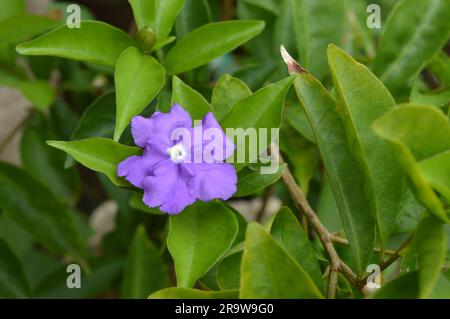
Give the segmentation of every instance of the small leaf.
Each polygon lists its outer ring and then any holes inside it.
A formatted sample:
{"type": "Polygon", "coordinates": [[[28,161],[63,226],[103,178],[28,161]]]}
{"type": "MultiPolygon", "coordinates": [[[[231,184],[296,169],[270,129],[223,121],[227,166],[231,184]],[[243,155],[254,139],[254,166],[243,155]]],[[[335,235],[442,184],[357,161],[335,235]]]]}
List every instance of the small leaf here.
{"type": "Polygon", "coordinates": [[[252,93],[246,84],[240,80],[231,76],[227,74],[223,74],[219,79],[216,84],[213,91],[211,103],[214,110],[215,117],[219,121],[224,117],[236,102],[244,98],[249,97],[252,93]]]}
{"type": "Polygon", "coordinates": [[[290,209],[284,206],[275,216],[271,228],[271,233],[273,237],[289,254],[299,265],[303,270],[307,272],[318,288],[322,291],[324,291],[324,285],[316,253],[299,222],[290,209]]]}
{"type": "Polygon", "coordinates": [[[135,41],[123,31],[105,23],[97,21],[82,21],[80,28],[69,29],[67,26],[63,26],[28,42],[23,43],[17,46],[17,50],[20,54],[27,55],[41,55],[61,57],[76,60],[101,64],[109,66],[115,66],[117,60],[122,51],[131,46],[135,45],[135,41]],[[98,38],[101,37],[101,42],[98,38]]]}
{"type": "Polygon", "coordinates": [[[105,138],[91,138],[77,141],[47,141],[48,145],[64,151],[75,158],[78,162],[92,170],[103,173],[108,176],[113,183],[118,186],[130,186],[123,178],[119,178],[116,173],[118,164],[127,158],[134,155],[139,155],[141,151],[139,148],[131,147],[126,146],[105,138]]]}
{"type": "Polygon", "coordinates": [[[41,80],[37,80],[33,81],[22,81],[20,84],[20,88],[22,93],[31,103],[34,107],[41,111],[49,108],[54,101],[56,96],[55,92],[48,82],[41,80]]]}
{"type": "Polygon", "coordinates": [[[178,288],[173,287],[158,291],[153,294],[149,296],[149,299],[237,299],[239,293],[238,290],[214,291],[208,291],[196,289],[178,288]]]}
{"type": "Polygon", "coordinates": [[[419,287],[419,298],[425,298],[429,297],[438,281],[447,253],[447,235],[443,224],[433,216],[430,216],[421,221],[415,235],[415,246],[417,250],[419,274],[418,273],[419,287]]]}
{"type": "Polygon", "coordinates": [[[415,75],[421,68],[424,61],[431,59],[440,48],[446,43],[450,29],[450,19],[448,19],[448,13],[450,10],[450,3],[446,0],[403,0],[398,2],[390,14],[382,33],[376,58],[373,65],[374,73],[378,75],[383,82],[390,90],[395,92],[405,86],[409,79],[415,75]]]}
{"type": "Polygon", "coordinates": [[[279,165],[275,173],[271,174],[265,174],[261,173],[260,168],[254,169],[247,167],[238,172],[238,176],[237,191],[234,195],[234,197],[243,197],[255,193],[276,182],[280,179],[283,173],[286,166],[287,165],[283,164],[279,165]]]}
{"type": "Polygon", "coordinates": [[[246,21],[240,20],[238,21],[229,21],[213,23],[204,25],[188,34],[169,51],[166,60],[166,67],[169,74],[176,74],[188,71],[205,64],[221,55],[231,51],[260,33],[264,27],[263,21],[246,21]]]}
{"type": "Polygon", "coordinates": [[[238,225],[235,217],[231,211],[226,208],[223,204],[214,201],[212,202],[199,202],[186,208],[180,215],[174,216],[170,216],[170,229],[167,241],[168,248],[174,260],[178,287],[189,288],[193,286],[197,280],[205,274],[226,252],[231,246],[238,232],[238,225]]]}
{"type": "Polygon", "coordinates": [[[4,20],[0,21],[0,43],[10,43],[15,44],[29,39],[44,32],[62,25],[64,23],[60,20],[56,20],[41,16],[31,15],[23,13],[16,15],[12,16],[4,20]]]}
{"type": "Polygon", "coordinates": [[[206,100],[202,95],[186,84],[182,80],[175,76],[173,76],[172,89],[173,87],[171,106],[177,103],[185,109],[191,116],[193,120],[201,120],[207,113],[212,111],[210,104],[206,100]]]}
{"type": "Polygon", "coordinates": [[[241,268],[241,277],[240,298],[247,299],[251,298],[262,299],[268,298],[273,299],[302,298],[314,299],[323,297],[319,290],[306,272],[288,255],[287,251],[278,244],[267,232],[263,227],[253,221],[248,225],[241,268]]]}
{"type": "Polygon", "coordinates": [[[168,275],[166,267],[158,251],[148,239],[145,231],[145,227],[139,226],[136,231],[126,260],[122,285],[122,297],[129,299],[143,299],[152,293],[168,286],[168,275]]]}
{"type": "Polygon", "coordinates": [[[29,296],[30,290],[24,270],[20,261],[9,247],[5,241],[0,238],[0,263],[1,267],[0,278],[0,298],[26,298],[29,296]]]}
{"type": "Polygon", "coordinates": [[[165,85],[165,70],[155,59],[150,56],[141,54],[136,48],[130,47],[121,54],[117,62],[115,73],[116,95],[116,108],[117,106],[116,125],[114,135],[114,140],[118,141],[121,135],[130,122],[133,117],[141,113],[151,102],[165,85]]]}

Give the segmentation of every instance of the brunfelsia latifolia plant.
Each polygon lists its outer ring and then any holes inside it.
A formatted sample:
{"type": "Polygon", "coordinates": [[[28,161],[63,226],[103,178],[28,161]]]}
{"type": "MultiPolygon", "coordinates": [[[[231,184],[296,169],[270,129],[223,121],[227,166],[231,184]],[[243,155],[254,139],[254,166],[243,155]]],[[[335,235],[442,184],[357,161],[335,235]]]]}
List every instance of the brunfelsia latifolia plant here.
{"type": "Polygon", "coordinates": [[[20,91],[33,107],[16,130],[24,129],[20,144],[21,166],[0,162],[0,298],[87,298],[91,297],[156,298],[450,298],[449,250],[450,156],[450,61],[448,53],[450,0],[367,1],[363,0],[236,0],[129,0],[135,20],[127,32],[97,20],[88,8],[57,1],[51,4],[43,16],[27,14],[24,0],[0,2],[0,84],[20,91]]]}

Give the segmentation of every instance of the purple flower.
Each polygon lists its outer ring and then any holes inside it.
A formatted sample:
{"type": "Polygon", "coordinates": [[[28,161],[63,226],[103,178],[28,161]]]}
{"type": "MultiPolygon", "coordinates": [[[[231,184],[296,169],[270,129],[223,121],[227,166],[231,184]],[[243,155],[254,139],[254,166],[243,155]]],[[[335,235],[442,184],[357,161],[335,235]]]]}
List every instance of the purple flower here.
{"type": "Polygon", "coordinates": [[[143,155],[129,157],[118,165],[117,175],[125,178],[133,185],[144,190],[143,202],[150,207],[159,207],[161,211],[171,214],[178,214],[187,206],[195,202],[195,200],[208,201],[215,199],[228,200],[236,191],[237,178],[235,168],[230,164],[224,162],[234,151],[234,145],[226,136],[211,112],[206,114],[200,125],[193,127],[190,115],[180,106],[175,104],[169,113],[155,112],[150,119],[139,116],[132,118],[131,129],[135,144],[143,149],[143,155]]]}

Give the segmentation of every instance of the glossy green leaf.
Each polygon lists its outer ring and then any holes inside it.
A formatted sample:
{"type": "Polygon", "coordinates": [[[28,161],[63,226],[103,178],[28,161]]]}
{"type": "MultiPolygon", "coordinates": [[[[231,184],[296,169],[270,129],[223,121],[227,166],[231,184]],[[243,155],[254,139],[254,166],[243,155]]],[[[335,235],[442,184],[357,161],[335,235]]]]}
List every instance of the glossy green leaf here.
{"type": "Polygon", "coordinates": [[[320,1],[312,0],[291,0],[292,2],[295,30],[295,36],[300,63],[309,71],[319,79],[323,79],[328,75],[329,71],[327,67],[327,46],[331,43],[339,44],[343,35],[346,15],[345,8],[345,2],[340,0],[324,0],[320,1]]]}
{"type": "Polygon", "coordinates": [[[360,162],[352,155],[351,146],[347,138],[343,121],[336,102],[318,80],[308,73],[304,72],[298,75],[294,83],[297,94],[307,114],[319,148],[339,211],[344,229],[347,236],[358,273],[362,274],[369,260],[374,243],[375,233],[374,208],[371,196],[365,187],[364,169],[360,162]]]}
{"type": "Polygon", "coordinates": [[[207,113],[212,111],[210,104],[206,100],[202,95],[186,84],[182,80],[175,76],[173,76],[172,89],[173,89],[172,96],[171,105],[178,104],[184,108],[191,116],[193,120],[201,120],[207,113]]]}
{"type": "Polygon", "coordinates": [[[443,224],[433,216],[430,216],[421,221],[415,235],[415,239],[414,239],[418,257],[419,279],[419,298],[425,298],[429,297],[438,281],[441,270],[447,254],[447,235],[443,224]]]}
{"type": "Polygon", "coordinates": [[[115,73],[116,97],[116,105],[117,109],[116,116],[116,125],[114,135],[114,140],[118,141],[123,132],[130,122],[131,118],[141,113],[151,102],[165,85],[165,70],[152,56],[143,55],[136,48],[132,47],[125,50],[120,56],[117,62],[115,73]]]}
{"type": "Polygon", "coordinates": [[[310,277],[321,291],[324,291],[324,285],[316,253],[298,220],[289,208],[283,207],[276,215],[272,223],[271,229],[271,233],[273,237],[288,253],[310,277]]]}
{"type": "Polygon", "coordinates": [[[10,218],[30,234],[35,240],[54,252],[64,254],[69,254],[73,256],[80,262],[84,254],[84,243],[80,233],[76,226],[73,216],[61,202],[56,198],[42,185],[36,181],[23,171],[8,164],[0,163],[0,207],[3,208],[10,218]]]}
{"type": "Polygon", "coordinates": [[[396,161],[392,150],[387,142],[375,134],[371,128],[372,122],[385,113],[394,108],[395,102],[389,92],[377,78],[364,66],[358,63],[340,49],[334,46],[330,46],[328,54],[330,66],[338,98],[338,108],[342,113],[344,126],[349,136],[349,142],[352,147],[352,154],[359,160],[364,171],[365,187],[370,191],[370,200],[374,203],[376,223],[382,246],[386,244],[387,239],[393,230],[394,222],[402,209],[403,203],[399,199],[404,197],[407,188],[405,175],[396,161]]]}
{"type": "Polygon", "coordinates": [[[212,22],[211,9],[208,0],[185,0],[185,3],[177,18],[175,27],[177,39],[180,40],[195,29],[205,24],[212,22]]]}
{"type": "Polygon", "coordinates": [[[416,196],[429,211],[444,222],[450,221],[448,216],[438,198],[432,189],[425,175],[422,171],[418,162],[422,161],[446,151],[450,150],[450,126],[449,119],[440,110],[433,106],[407,104],[396,108],[392,111],[388,113],[374,123],[374,128],[375,132],[385,139],[390,142],[395,152],[397,159],[408,176],[413,186],[413,190],[416,196]]]}
{"type": "Polygon", "coordinates": [[[17,50],[20,54],[27,55],[41,55],[61,57],[76,60],[101,64],[113,67],[122,51],[131,46],[135,45],[134,40],[121,30],[102,22],[96,21],[82,21],[80,28],[69,29],[67,26],[63,26],[28,42],[23,43],[17,46],[17,50]]]}
{"type": "Polygon", "coordinates": [[[56,20],[41,16],[31,15],[23,13],[24,14],[15,15],[8,18],[4,20],[0,21],[0,43],[10,43],[15,44],[29,39],[44,32],[62,25],[64,23],[60,20],[56,20]]]}
{"type": "Polygon", "coordinates": [[[30,288],[22,265],[20,261],[13,252],[10,248],[5,241],[0,238],[0,263],[1,267],[0,276],[0,298],[28,298],[30,291],[29,293],[30,288]]]}
{"type": "Polygon", "coordinates": [[[50,107],[54,101],[56,96],[55,90],[52,88],[48,82],[41,80],[37,80],[33,81],[22,81],[20,84],[20,88],[23,95],[30,101],[33,106],[39,110],[44,110],[50,107]]]}
{"type": "MultiPolygon", "coordinates": [[[[289,77],[259,90],[250,96],[237,102],[225,116],[220,123],[223,129],[229,128],[242,129],[245,131],[248,129],[259,129],[266,128],[268,137],[272,139],[276,137],[270,135],[271,128],[279,128],[281,123],[281,117],[284,104],[284,98],[295,77],[289,77]]],[[[246,149],[245,163],[235,163],[237,170],[241,169],[249,163],[256,162],[255,152],[249,152],[249,143],[246,143],[244,139],[238,139],[236,143],[236,149],[246,149]]],[[[234,140],[234,136],[228,136],[231,138],[234,140]]],[[[265,150],[259,150],[260,153],[265,150]]]]}
{"type": "Polygon", "coordinates": [[[170,50],[165,61],[168,73],[175,74],[185,72],[207,63],[215,58],[232,50],[251,39],[261,32],[264,27],[264,23],[260,21],[227,21],[225,22],[220,22],[204,25],[188,34],[170,50]]]}
{"type": "Polygon", "coordinates": [[[153,294],[149,296],[149,299],[237,299],[239,293],[238,290],[216,291],[208,291],[196,289],[180,288],[169,288],[158,291],[153,294]]]}
{"type": "Polygon", "coordinates": [[[217,271],[217,282],[219,286],[222,290],[233,289],[239,289],[240,283],[240,269],[242,257],[242,251],[238,251],[238,252],[231,254],[227,256],[222,260],[218,266],[217,271]]]}
{"type": "Polygon", "coordinates": [[[418,272],[409,272],[411,273],[404,274],[387,283],[372,296],[372,298],[377,299],[416,299],[418,296],[419,283],[418,282],[418,272]]]}
{"type": "Polygon", "coordinates": [[[134,15],[138,28],[140,29],[146,26],[152,28],[155,32],[158,39],[164,39],[169,35],[177,16],[183,5],[185,0],[129,0],[133,10],[134,15]]]}
{"type": "Polygon", "coordinates": [[[448,13],[450,10],[450,2],[446,0],[404,0],[399,1],[391,13],[383,29],[376,58],[374,62],[373,69],[383,82],[391,91],[395,91],[404,86],[407,81],[417,73],[421,68],[424,62],[432,58],[434,54],[438,52],[446,42],[448,38],[450,30],[450,19],[448,19],[448,13]]]}
{"type": "Polygon", "coordinates": [[[149,294],[168,286],[168,272],[160,254],[156,248],[149,240],[144,227],[140,226],[136,231],[126,260],[122,285],[122,297],[129,299],[143,299],[147,298],[149,294]]]}
{"type": "Polygon", "coordinates": [[[280,179],[283,173],[286,166],[285,164],[279,165],[274,174],[261,173],[261,166],[250,167],[246,167],[238,172],[238,176],[237,191],[234,195],[234,197],[243,197],[255,193],[276,182],[280,179]]]}
{"type": "Polygon", "coordinates": [[[139,148],[126,146],[105,138],[91,138],[74,141],[47,141],[48,145],[64,151],[75,158],[78,162],[92,170],[105,174],[115,185],[122,186],[130,186],[123,178],[119,178],[116,173],[118,164],[127,158],[134,155],[139,155],[141,151],[139,148]]]}
{"type": "MultiPolygon", "coordinates": [[[[52,148],[46,144],[45,125],[37,123],[38,124],[28,125],[23,134],[21,142],[21,157],[23,166],[28,173],[39,181],[49,189],[54,194],[63,201],[73,205],[78,197],[77,194],[79,183],[78,177],[74,169],[65,170],[63,166],[65,156],[60,152],[52,148]]],[[[38,120],[37,116],[34,120],[38,120]]]]}
{"type": "Polygon", "coordinates": [[[231,246],[238,232],[238,225],[234,214],[222,204],[218,202],[213,201],[211,202],[198,202],[188,207],[179,215],[170,217],[170,229],[167,241],[167,246],[174,260],[178,287],[189,288],[193,286],[197,280],[205,274],[226,252],[231,246]]]}
{"type": "Polygon", "coordinates": [[[303,298],[314,299],[323,297],[319,290],[309,276],[288,253],[285,249],[280,246],[267,232],[263,227],[253,221],[248,225],[242,260],[241,271],[241,277],[240,298],[268,298],[272,299],[303,298]]]}
{"type": "Polygon", "coordinates": [[[215,114],[215,118],[219,121],[225,116],[235,103],[244,98],[249,97],[252,93],[246,84],[237,78],[231,76],[227,74],[223,74],[219,79],[216,84],[213,91],[211,103],[215,114]]]}

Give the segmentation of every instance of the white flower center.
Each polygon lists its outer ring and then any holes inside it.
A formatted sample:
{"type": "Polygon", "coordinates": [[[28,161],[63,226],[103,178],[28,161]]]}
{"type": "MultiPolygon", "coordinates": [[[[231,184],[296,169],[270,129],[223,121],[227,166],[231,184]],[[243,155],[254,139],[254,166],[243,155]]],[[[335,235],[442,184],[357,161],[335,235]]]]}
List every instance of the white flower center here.
{"type": "Polygon", "coordinates": [[[184,147],[181,143],[179,143],[167,149],[167,151],[171,158],[172,162],[176,163],[180,163],[183,162],[186,157],[186,151],[184,147]]]}

